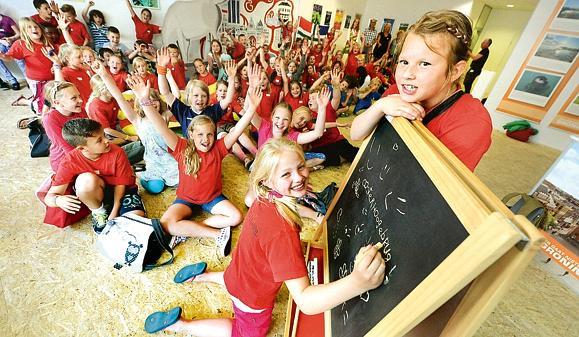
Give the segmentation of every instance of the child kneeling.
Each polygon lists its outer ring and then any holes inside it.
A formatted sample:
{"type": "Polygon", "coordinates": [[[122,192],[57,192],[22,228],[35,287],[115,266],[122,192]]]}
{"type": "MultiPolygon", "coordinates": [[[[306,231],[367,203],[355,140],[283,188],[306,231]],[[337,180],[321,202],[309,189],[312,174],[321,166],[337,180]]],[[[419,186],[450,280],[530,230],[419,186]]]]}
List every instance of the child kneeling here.
{"type": "Polygon", "coordinates": [[[74,214],[80,210],[82,202],[92,211],[92,220],[93,228],[97,234],[105,227],[107,220],[128,213],[133,213],[141,216],[145,215],[143,204],[138,192],[134,174],[125,152],[118,146],[109,142],[105,136],[102,126],[94,120],[83,118],[71,120],[65,123],[62,132],[64,138],[74,149],[66,154],[59,166],[56,174],[53,178],[52,184],[44,200],[46,205],[50,207],[58,207],[68,213],[74,214]],[[72,183],[75,194],[66,194],[68,186],[72,183]]]}

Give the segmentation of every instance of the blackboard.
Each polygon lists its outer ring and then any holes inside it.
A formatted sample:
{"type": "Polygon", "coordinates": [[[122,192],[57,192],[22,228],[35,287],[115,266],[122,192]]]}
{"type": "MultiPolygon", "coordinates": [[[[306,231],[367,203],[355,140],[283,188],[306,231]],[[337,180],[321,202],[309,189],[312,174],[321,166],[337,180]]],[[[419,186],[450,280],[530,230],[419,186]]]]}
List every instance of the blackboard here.
{"type": "Polygon", "coordinates": [[[363,151],[354,162],[349,179],[341,191],[331,213],[326,216],[330,281],[334,281],[349,275],[353,269],[355,257],[361,246],[383,242],[381,253],[387,262],[386,277],[383,285],[337,306],[331,312],[332,337],[363,336],[395,307],[467,238],[469,234],[396,131],[388,121],[382,120],[363,151]]]}

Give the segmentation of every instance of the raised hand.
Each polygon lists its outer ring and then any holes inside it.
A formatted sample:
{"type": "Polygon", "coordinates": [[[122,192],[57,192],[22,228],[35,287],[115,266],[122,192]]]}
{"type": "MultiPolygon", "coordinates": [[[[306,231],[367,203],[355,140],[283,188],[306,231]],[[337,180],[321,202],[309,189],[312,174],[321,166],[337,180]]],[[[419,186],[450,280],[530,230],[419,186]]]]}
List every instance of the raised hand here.
{"type": "Polygon", "coordinates": [[[61,62],[58,56],[54,50],[53,48],[44,46],[44,47],[41,48],[41,50],[44,56],[52,61],[53,64],[57,64],[59,65],[62,63],[61,62]]]}
{"type": "Polygon", "coordinates": [[[250,88],[248,92],[248,104],[253,108],[257,108],[259,105],[261,101],[263,94],[258,86],[255,88],[250,88]]]}
{"type": "MultiPolygon", "coordinates": [[[[318,94],[316,98],[316,101],[318,105],[318,107],[326,107],[330,99],[330,92],[328,88],[324,86],[320,92],[318,94]]],[[[324,111],[320,109],[319,111],[324,111]]]]}
{"type": "Polygon", "coordinates": [[[136,75],[132,75],[127,77],[126,82],[129,87],[135,95],[139,100],[148,99],[150,95],[150,84],[147,80],[146,84],[141,77],[136,75]]]}
{"type": "Polygon", "coordinates": [[[63,30],[67,29],[70,23],[68,22],[67,21],[63,13],[58,13],[56,20],[57,20],[58,26],[59,29],[63,30]]]}
{"type": "Polygon", "coordinates": [[[341,73],[341,71],[337,69],[333,69],[331,73],[331,83],[333,87],[339,87],[341,79],[342,79],[343,73],[341,73]]]}
{"type": "Polygon", "coordinates": [[[94,1],[89,1],[89,7],[91,7],[95,5],[94,1]]]}
{"type": "Polygon", "coordinates": [[[229,61],[226,61],[224,66],[225,66],[226,73],[229,79],[230,78],[234,78],[237,72],[237,64],[234,59],[229,61]]]}
{"type": "Polygon", "coordinates": [[[157,57],[156,59],[157,65],[165,67],[170,64],[171,60],[168,48],[164,47],[157,50],[157,57]]]}
{"type": "Polygon", "coordinates": [[[52,12],[55,13],[59,13],[59,8],[55,1],[53,0],[51,2],[50,0],[49,6],[52,12]]]}
{"type": "Polygon", "coordinates": [[[251,70],[248,74],[249,81],[249,85],[251,88],[255,88],[259,87],[260,78],[261,74],[261,67],[258,65],[254,65],[251,70]]]}

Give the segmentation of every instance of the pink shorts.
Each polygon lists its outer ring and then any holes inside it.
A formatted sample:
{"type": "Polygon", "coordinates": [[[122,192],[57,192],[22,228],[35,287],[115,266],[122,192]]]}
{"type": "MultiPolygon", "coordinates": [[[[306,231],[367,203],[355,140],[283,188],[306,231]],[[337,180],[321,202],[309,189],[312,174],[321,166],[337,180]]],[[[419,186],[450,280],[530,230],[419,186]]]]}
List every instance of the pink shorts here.
{"type": "Polygon", "coordinates": [[[232,330],[232,337],[266,337],[271,323],[273,308],[267,309],[260,313],[248,313],[241,310],[233,302],[234,316],[232,330]]]}

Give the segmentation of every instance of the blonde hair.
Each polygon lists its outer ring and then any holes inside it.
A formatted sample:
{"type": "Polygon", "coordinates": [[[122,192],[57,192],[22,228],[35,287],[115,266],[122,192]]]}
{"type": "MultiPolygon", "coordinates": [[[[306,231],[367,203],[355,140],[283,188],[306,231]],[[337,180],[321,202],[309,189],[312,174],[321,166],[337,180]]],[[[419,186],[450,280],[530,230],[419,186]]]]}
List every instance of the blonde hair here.
{"type": "MultiPolygon", "coordinates": [[[[453,10],[439,10],[428,12],[423,15],[416,23],[411,26],[406,34],[404,34],[399,44],[399,50],[403,50],[403,46],[408,34],[412,33],[422,37],[429,49],[438,54],[446,57],[448,65],[447,74],[448,78],[452,73],[454,65],[461,61],[467,61],[469,57],[469,47],[472,37],[472,28],[470,20],[463,13],[453,10]],[[441,50],[435,50],[432,45],[432,39],[428,39],[434,35],[438,35],[445,38],[448,43],[449,50],[447,55],[443,55],[441,50]]],[[[455,82],[459,82],[460,78],[455,82]]]]}
{"type": "MultiPolygon", "coordinates": [[[[149,92],[149,98],[152,100],[161,102],[160,103],[160,107],[158,112],[165,118],[164,113],[168,111],[168,107],[166,103],[166,102],[161,99],[161,95],[159,93],[156,89],[151,88],[149,92]]],[[[142,107],[139,101],[140,100],[135,99],[133,109],[135,113],[136,113],[142,118],[146,117],[142,107]]]]}
{"type": "MultiPolygon", "coordinates": [[[[188,139],[188,147],[185,149],[184,154],[185,173],[196,178],[198,172],[200,168],[201,162],[200,158],[196,150],[194,142],[190,139],[188,139]]],[[[203,115],[199,115],[193,118],[187,129],[187,133],[190,138],[192,134],[193,135],[195,127],[200,125],[211,124],[215,131],[215,124],[211,118],[207,116],[203,115]]]]}
{"type": "Polygon", "coordinates": [[[86,51],[91,53],[94,59],[96,59],[98,58],[98,54],[91,48],[88,46],[80,46],[81,51],[81,55],[86,51]]]}
{"type": "Polygon", "coordinates": [[[293,112],[292,116],[292,120],[291,123],[293,128],[294,126],[294,120],[296,120],[300,118],[302,116],[304,116],[306,120],[310,121],[312,117],[312,114],[309,108],[305,106],[300,106],[293,112]]]}
{"type": "MultiPolygon", "coordinates": [[[[63,66],[68,66],[68,60],[72,52],[76,50],[80,51],[80,47],[73,45],[65,43],[60,46],[58,56],[63,66]]],[[[81,55],[82,57],[82,53],[81,51],[81,55]]]]}
{"type": "Polygon", "coordinates": [[[54,105],[54,101],[62,97],[59,93],[63,90],[67,88],[72,87],[77,88],[72,83],[64,81],[49,81],[44,88],[44,97],[47,102],[52,106],[54,105]]]}
{"type": "Polygon", "coordinates": [[[275,179],[274,173],[280,160],[285,153],[290,151],[298,154],[301,160],[305,162],[304,154],[301,146],[294,142],[284,138],[279,139],[270,139],[260,150],[254,164],[254,168],[249,177],[250,187],[258,198],[257,203],[260,199],[267,199],[274,203],[281,216],[293,226],[300,231],[303,223],[297,211],[297,201],[295,197],[287,196],[275,196],[273,191],[263,183],[275,179]]]}
{"type": "Polygon", "coordinates": [[[41,26],[29,17],[23,17],[18,20],[18,24],[21,36],[21,38],[25,43],[27,50],[34,51],[32,38],[28,34],[26,31],[26,26],[30,24],[36,25],[39,30],[41,35],[40,40],[44,46],[52,46],[48,40],[41,26]]]}
{"type": "Polygon", "coordinates": [[[207,96],[207,101],[209,101],[209,89],[206,83],[202,81],[198,80],[190,80],[187,84],[185,90],[185,100],[186,104],[191,105],[190,99],[191,101],[192,97],[192,92],[194,88],[199,88],[203,90],[207,96]]]}
{"type": "Polygon", "coordinates": [[[90,85],[92,90],[91,94],[86,104],[87,108],[92,103],[93,99],[100,97],[102,95],[107,95],[110,97],[111,95],[100,75],[96,74],[91,77],[90,81],[90,85]]]}
{"type": "Polygon", "coordinates": [[[138,56],[133,59],[132,64],[133,68],[135,68],[138,62],[139,63],[144,64],[146,67],[147,73],[149,72],[147,63],[146,63],[145,59],[139,56],[138,56]]]}

